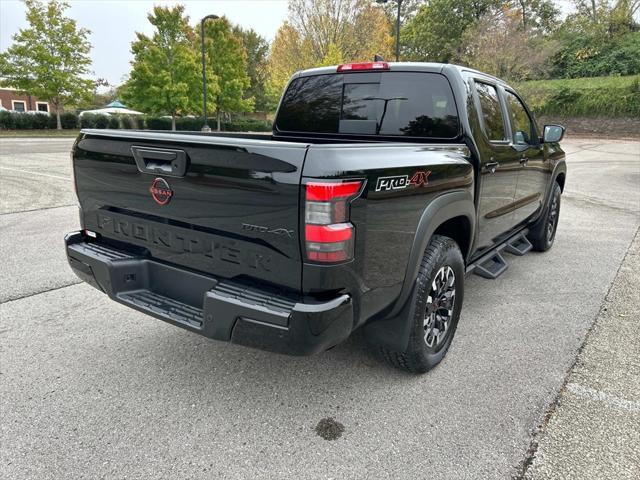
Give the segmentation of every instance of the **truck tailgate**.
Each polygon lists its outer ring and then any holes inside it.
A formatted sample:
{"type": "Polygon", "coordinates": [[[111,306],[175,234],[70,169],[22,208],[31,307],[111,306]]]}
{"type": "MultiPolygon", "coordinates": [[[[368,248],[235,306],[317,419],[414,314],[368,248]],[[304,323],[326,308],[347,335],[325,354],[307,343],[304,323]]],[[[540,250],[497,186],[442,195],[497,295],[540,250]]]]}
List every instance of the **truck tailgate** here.
{"type": "Polygon", "coordinates": [[[299,291],[301,286],[301,257],[299,235],[299,207],[301,171],[308,145],[275,141],[185,134],[85,130],[74,147],[73,162],[83,227],[99,234],[104,241],[119,242],[141,248],[152,258],[222,278],[243,281],[259,280],[299,291]]]}

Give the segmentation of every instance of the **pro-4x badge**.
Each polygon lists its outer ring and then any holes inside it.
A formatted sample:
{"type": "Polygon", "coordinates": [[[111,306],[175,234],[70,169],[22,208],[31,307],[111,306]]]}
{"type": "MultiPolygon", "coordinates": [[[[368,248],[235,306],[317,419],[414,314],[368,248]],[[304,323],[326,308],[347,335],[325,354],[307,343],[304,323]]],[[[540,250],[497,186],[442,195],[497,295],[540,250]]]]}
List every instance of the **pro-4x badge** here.
{"type": "Polygon", "coordinates": [[[420,187],[428,185],[428,178],[432,171],[416,171],[411,178],[407,175],[380,177],[377,179],[375,191],[387,191],[398,190],[410,187],[420,187]]]}

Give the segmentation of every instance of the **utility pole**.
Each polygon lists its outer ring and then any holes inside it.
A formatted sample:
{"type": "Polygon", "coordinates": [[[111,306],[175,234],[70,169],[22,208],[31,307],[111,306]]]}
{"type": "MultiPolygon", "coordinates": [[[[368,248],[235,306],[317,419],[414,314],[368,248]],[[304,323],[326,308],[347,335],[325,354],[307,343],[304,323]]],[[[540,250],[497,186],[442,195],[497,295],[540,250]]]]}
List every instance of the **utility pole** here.
{"type": "Polygon", "coordinates": [[[206,21],[210,19],[213,20],[221,18],[216,15],[212,14],[204,17],[201,21],[201,26],[200,30],[201,36],[201,49],[202,71],[203,99],[203,111],[204,123],[201,129],[202,132],[211,132],[211,129],[208,124],[207,109],[206,77],[205,62],[205,43],[204,26],[206,21]]]}
{"type": "MultiPolygon", "coordinates": [[[[401,15],[401,5],[403,0],[395,0],[397,3],[397,7],[396,30],[396,59],[395,57],[396,62],[399,61],[400,55],[400,37],[401,15]]],[[[382,4],[386,4],[390,0],[376,0],[376,3],[382,4]]]]}

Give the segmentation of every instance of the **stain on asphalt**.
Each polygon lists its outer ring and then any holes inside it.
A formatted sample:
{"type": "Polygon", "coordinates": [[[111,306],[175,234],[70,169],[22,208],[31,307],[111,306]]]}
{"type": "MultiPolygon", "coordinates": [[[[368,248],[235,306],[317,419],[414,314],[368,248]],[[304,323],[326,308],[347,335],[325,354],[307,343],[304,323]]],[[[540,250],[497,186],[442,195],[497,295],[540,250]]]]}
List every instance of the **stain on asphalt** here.
{"type": "Polygon", "coordinates": [[[341,436],[345,429],[344,425],[337,421],[332,417],[328,417],[320,420],[315,428],[316,433],[324,439],[327,440],[336,440],[341,436]]]}

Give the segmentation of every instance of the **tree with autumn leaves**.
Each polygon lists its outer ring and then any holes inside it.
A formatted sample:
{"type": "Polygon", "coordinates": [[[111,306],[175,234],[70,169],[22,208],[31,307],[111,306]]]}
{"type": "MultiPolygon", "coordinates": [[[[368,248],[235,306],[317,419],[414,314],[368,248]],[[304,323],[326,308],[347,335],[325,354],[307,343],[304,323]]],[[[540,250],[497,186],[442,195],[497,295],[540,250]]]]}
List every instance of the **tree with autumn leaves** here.
{"type": "Polygon", "coordinates": [[[279,29],[271,46],[268,60],[267,93],[271,106],[275,106],[287,82],[293,73],[299,70],[319,66],[359,61],[371,61],[376,54],[389,59],[393,51],[392,23],[384,10],[369,0],[289,0],[289,17],[279,29]]]}

